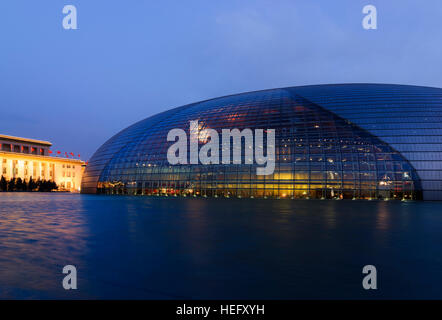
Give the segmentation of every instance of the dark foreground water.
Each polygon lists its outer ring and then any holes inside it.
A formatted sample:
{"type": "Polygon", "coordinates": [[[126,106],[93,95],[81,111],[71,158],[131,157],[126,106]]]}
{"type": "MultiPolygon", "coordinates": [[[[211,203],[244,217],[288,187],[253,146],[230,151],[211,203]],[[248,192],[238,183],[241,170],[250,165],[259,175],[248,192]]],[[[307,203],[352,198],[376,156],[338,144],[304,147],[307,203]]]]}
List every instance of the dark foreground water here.
{"type": "Polygon", "coordinates": [[[325,201],[218,199],[184,199],[63,194],[0,193],[0,298],[68,298],[227,299],[372,298],[442,298],[442,203],[353,201],[325,201]],[[362,287],[362,267],[367,264],[376,265],[378,272],[378,290],[365,291],[362,287]],[[66,291],[62,287],[62,267],[69,264],[76,265],[78,272],[78,289],[66,291]]]}

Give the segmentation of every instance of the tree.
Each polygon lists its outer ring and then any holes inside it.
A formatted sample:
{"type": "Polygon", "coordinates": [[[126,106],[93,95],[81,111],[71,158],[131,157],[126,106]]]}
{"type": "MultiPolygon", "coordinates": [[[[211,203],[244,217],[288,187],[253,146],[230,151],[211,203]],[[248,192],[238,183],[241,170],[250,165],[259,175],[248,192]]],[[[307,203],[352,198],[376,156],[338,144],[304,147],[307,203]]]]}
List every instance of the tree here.
{"type": "Polygon", "coordinates": [[[2,174],[0,181],[0,190],[3,191],[7,191],[7,187],[8,185],[7,181],[2,174]]]}
{"type": "Polygon", "coordinates": [[[46,180],[44,179],[40,181],[40,182],[39,190],[37,190],[41,192],[45,192],[49,191],[48,188],[48,184],[46,180]]]}
{"type": "Polygon", "coordinates": [[[0,181],[0,191],[6,192],[7,191],[32,191],[49,192],[58,189],[58,185],[52,180],[41,180],[40,178],[36,181],[33,180],[31,175],[28,182],[20,178],[13,178],[8,181],[4,176],[1,176],[0,181]]]}
{"type": "Polygon", "coordinates": [[[28,183],[28,190],[30,191],[34,191],[36,188],[37,187],[35,182],[32,177],[33,176],[31,176],[28,183]]]}
{"type": "Polygon", "coordinates": [[[55,190],[59,189],[58,188],[58,186],[55,181],[51,180],[50,183],[50,191],[55,190]]]}
{"type": "Polygon", "coordinates": [[[16,191],[23,191],[24,187],[23,189],[23,182],[21,178],[20,177],[16,179],[16,186],[15,184],[16,191]]]}
{"type": "Polygon", "coordinates": [[[40,176],[35,183],[36,185],[36,191],[40,191],[41,189],[42,182],[40,178],[40,176]]]}
{"type": "Polygon", "coordinates": [[[53,181],[52,180],[48,180],[42,179],[44,180],[38,180],[37,183],[39,187],[38,186],[38,191],[43,192],[49,192],[55,189],[59,189],[58,188],[57,184],[53,181]]]}
{"type": "Polygon", "coordinates": [[[15,191],[16,187],[16,178],[13,178],[9,180],[8,185],[8,191],[15,191]]]}

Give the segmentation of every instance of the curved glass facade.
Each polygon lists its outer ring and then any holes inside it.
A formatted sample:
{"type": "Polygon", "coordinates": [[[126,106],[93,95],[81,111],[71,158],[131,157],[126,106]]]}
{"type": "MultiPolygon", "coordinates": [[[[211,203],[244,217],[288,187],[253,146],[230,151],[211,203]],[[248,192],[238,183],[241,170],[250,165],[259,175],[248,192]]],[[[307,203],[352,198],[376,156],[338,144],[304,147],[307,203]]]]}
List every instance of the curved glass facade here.
{"type": "Polygon", "coordinates": [[[350,84],[310,86],[275,89],[228,96],[200,102],[173,109],[143,120],[120,132],[100,147],[90,160],[82,180],[82,192],[88,193],[162,195],[177,196],[299,198],[371,199],[442,199],[442,159],[441,155],[442,129],[442,89],[391,85],[350,84]],[[167,134],[171,129],[178,128],[185,130],[189,136],[189,122],[199,120],[200,129],[216,129],[219,133],[223,129],[275,129],[275,169],[273,174],[265,176],[256,175],[256,165],[244,164],[244,149],[242,153],[243,164],[179,165],[170,165],[167,160],[167,151],[172,142],[167,142],[167,134]]]}

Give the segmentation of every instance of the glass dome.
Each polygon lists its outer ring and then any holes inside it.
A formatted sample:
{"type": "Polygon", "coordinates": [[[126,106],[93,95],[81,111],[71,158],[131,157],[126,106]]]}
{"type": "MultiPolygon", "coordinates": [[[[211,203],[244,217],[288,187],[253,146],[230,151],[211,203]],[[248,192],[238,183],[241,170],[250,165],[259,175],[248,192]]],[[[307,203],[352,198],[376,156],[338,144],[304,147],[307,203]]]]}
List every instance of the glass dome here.
{"type": "Polygon", "coordinates": [[[365,84],[307,86],[266,90],[222,97],[182,106],[145,119],[123,130],[111,138],[99,148],[90,160],[83,177],[82,193],[157,195],[209,197],[343,199],[442,199],[442,159],[441,155],[442,131],[442,89],[410,86],[365,84]],[[219,133],[223,129],[275,129],[275,169],[272,175],[256,175],[256,164],[203,164],[170,165],[167,159],[167,150],[174,142],[167,142],[168,131],[179,127],[189,133],[189,122],[198,120],[200,129],[216,129],[219,133]]]}

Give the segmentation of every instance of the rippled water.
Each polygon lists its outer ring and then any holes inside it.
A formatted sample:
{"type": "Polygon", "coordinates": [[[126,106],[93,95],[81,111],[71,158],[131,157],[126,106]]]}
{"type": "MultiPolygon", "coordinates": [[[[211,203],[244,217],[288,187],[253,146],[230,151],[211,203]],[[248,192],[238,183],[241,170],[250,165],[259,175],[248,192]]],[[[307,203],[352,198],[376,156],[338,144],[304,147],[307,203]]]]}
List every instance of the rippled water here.
{"type": "Polygon", "coordinates": [[[144,197],[79,195],[75,194],[0,193],[0,298],[153,298],[157,299],[276,298],[292,299],[305,298],[442,298],[442,203],[417,202],[331,201],[154,198],[144,197]],[[378,291],[366,291],[362,289],[362,267],[368,263],[378,268],[378,291]],[[68,264],[76,265],[78,272],[78,289],[67,291],[62,288],[62,267],[68,264]]]}

